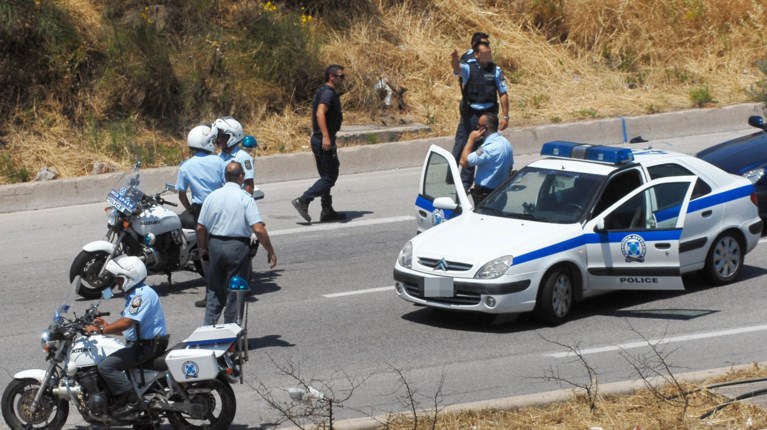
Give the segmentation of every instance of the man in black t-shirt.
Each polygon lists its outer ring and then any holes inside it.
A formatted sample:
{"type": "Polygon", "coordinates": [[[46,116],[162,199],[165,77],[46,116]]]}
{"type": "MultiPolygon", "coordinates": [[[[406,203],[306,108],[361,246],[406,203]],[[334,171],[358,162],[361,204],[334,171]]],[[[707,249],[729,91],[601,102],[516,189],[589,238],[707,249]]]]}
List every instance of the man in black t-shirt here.
{"type": "Polygon", "coordinates": [[[308,212],[308,206],[314,198],[320,197],[322,209],[320,216],[320,222],[340,221],[346,219],[345,215],[334,210],[332,206],[332,197],[329,192],[335,184],[339,174],[339,163],[336,144],[336,134],[340,130],[343,119],[342,109],[338,93],[343,89],[345,77],[344,67],[333,63],[325,70],[325,84],[316,92],[312,107],[312,134],[310,140],[311,146],[320,178],[299,197],[291,202],[301,217],[311,223],[311,218],[308,212]]]}

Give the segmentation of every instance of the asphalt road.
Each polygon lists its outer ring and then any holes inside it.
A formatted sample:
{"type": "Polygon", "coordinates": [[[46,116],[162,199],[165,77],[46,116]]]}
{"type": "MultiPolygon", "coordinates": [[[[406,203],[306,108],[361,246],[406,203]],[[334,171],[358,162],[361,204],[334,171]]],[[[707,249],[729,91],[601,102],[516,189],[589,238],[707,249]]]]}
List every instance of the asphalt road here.
{"type": "MultiPolygon", "coordinates": [[[[444,313],[414,306],[399,299],[393,291],[392,266],[401,246],[415,233],[414,202],[420,169],[406,169],[342,176],[334,191],[336,209],[351,216],[347,223],[304,225],[289,202],[312,183],[307,180],[262,185],[267,198],[258,204],[277,250],[278,267],[268,271],[264,252],[255,259],[256,296],[250,304],[250,361],[246,368],[246,384],[234,386],[239,406],[233,428],[266,428],[277,419],[274,411],[268,408],[256,389],[260,384],[271,389],[277,398],[288,400],[285,390],[298,384],[276,366],[291,368],[318,389],[330,384],[337,399],[347,396],[350,383],[359,384],[345,403],[334,411],[338,418],[362,417],[407,409],[401,378],[406,380],[423,408],[431,406],[436,398],[441,405],[478,401],[565,388],[562,383],[545,377],[553,372],[576,384],[588,381],[585,369],[566,354],[566,346],[578,347],[604,383],[636,378],[626,356],[643,357],[650,349],[641,345],[643,338],[656,342],[675,372],[684,372],[767,360],[763,341],[767,332],[767,295],[763,294],[767,259],[764,243],[748,256],[741,282],[721,287],[706,286],[696,275],[685,278],[685,292],[620,292],[581,303],[570,322],[555,328],[542,326],[529,317],[493,320],[483,316],[444,313]]],[[[105,231],[103,203],[0,215],[0,342],[0,387],[4,388],[17,371],[45,367],[38,337],[66,292],[69,266],[84,243],[101,238],[105,231]]],[[[176,273],[170,286],[162,275],[148,278],[162,295],[172,341],[180,341],[203,321],[203,310],[192,307],[203,291],[201,280],[194,273],[176,273]]],[[[690,152],[733,135],[721,134],[653,143],[655,147],[690,152]]],[[[86,428],[79,415],[72,414],[66,428],[86,428]]],[[[122,300],[110,300],[101,308],[118,314],[122,300]]],[[[517,156],[516,167],[524,165],[536,156],[517,156]]],[[[81,301],[74,308],[83,311],[90,302],[81,301]]],[[[318,201],[309,210],[318,219],[318,201]]]]}

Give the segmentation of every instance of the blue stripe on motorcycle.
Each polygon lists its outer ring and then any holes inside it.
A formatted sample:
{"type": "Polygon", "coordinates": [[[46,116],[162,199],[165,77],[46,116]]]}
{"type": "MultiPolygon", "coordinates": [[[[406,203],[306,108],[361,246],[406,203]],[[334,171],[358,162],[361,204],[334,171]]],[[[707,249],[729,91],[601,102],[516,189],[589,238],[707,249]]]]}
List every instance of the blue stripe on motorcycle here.
{"type": "Polygon", "coordinates": [[[196,341],[192,341],[186,342],[186,347],[203,346],[207,345],[226,344],[237,342],[237,338],[221,338],[217,339],[212,339],[196,341]]]}

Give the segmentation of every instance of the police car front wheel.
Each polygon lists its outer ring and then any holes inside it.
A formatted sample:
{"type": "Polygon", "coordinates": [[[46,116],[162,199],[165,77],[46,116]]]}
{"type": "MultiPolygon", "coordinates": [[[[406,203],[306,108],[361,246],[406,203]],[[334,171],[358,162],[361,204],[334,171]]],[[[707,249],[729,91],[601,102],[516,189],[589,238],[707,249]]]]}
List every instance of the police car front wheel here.
{"type": "Polygon", "coordinates": [[[573,305],[574,289],[574,284],[572,272],[565,267],[560,267],[552,270],[546,275],[542,283],[541,283],[535,310],[536,315],[540,322],[550,325],[558,325],[564,322],[569,315],[573,305]]]}

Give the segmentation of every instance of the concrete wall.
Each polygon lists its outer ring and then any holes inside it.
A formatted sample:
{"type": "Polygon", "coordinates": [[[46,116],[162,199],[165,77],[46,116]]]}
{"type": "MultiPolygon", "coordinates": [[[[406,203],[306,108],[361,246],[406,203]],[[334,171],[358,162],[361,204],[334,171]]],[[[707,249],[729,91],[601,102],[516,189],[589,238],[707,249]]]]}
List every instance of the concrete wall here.
{"type": "MultiPolygon", "coordinates": [[[[502,133],[512,142],[516,154],[537,153],[544,142],[555,140],[566,140],[597,144],[618,144],[637,136],[650,140],[746,129],[748,115],[764,114],[763,104],[752,103],[713,109],[697,109],[634,117],[604,119],[571,123],[508,129],[502,133]]],[[[0,186],[0,213],[16,212],[103,201],[123,173],[113,173],[94,176],[0,186]]],[[[408,141],[340,148],[341,174],[348,174],[407,167],[422,166],[425,153],[432,143],[450,150],[453,144],[453,136],[446,136],[408,141]]],[[[279,182],[317,177],[313,154],[308,152],[257,157],[255,161],[258,183],[279,182]]],[[[142,170],[142,189],[146,192],[157,192],[162,190],[165,183],[176,183],[177,166],[142,170]]]]}

